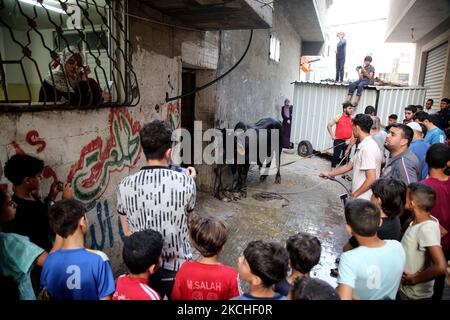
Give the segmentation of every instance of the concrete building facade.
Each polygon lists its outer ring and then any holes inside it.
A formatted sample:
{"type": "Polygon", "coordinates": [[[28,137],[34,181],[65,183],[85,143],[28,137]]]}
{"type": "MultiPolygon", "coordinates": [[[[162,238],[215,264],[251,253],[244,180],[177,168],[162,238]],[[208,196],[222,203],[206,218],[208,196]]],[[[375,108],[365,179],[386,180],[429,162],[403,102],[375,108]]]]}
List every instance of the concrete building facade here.
{"type": "Polygon", "coordinates": [[[450,2],[446,0],[391,0],[386,37],[386,42],[410,42],[416,44],[416,51],[413,76],[412,80],[414,85],[423,85],[428,87],[428,97],[435,100],[434,108],[438,108],[439,100],[450,95],[450,2]]]}

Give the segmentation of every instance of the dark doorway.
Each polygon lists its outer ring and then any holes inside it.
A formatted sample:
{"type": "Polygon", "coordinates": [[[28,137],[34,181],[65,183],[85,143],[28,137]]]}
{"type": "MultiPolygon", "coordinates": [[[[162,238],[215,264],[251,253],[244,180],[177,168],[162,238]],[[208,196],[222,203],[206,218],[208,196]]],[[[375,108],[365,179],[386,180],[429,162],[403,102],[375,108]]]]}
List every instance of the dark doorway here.
{"type": "MultiPolygon", "coordinates": [[[[181,99],[181,127],[189,131],[191,138],[191,163],[182,163],[183,166],[192,165],[194,158],[194,132],[195,110],[195,94],[192,94],[181,99]]],[[[182,73],[182,93],[183,95],[192,91],[195,90],[196,84],[195,70],[183,68],[182,73]]]]}

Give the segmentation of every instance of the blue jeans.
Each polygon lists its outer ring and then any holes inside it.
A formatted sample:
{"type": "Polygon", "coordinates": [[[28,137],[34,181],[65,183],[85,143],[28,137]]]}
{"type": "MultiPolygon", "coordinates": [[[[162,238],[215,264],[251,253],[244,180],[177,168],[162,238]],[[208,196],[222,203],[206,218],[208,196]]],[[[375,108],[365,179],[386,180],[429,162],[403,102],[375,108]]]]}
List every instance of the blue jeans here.
{"type": "Polygon", "coordinates": [[[336,58],[336,81],[343,81],[344,73],[345,58],[336,58]]]}
{"type": "Polygon", "coordinates": [[[350,83],[349,88],[348,95],[352,96],[356,88],[357,90],[357,96],[361,96],[362,94],[363,88],[364,86],[373,84],[373,80],[371,79],[364,79],[362,80],[358,80],[354,82],[350,83]]]}

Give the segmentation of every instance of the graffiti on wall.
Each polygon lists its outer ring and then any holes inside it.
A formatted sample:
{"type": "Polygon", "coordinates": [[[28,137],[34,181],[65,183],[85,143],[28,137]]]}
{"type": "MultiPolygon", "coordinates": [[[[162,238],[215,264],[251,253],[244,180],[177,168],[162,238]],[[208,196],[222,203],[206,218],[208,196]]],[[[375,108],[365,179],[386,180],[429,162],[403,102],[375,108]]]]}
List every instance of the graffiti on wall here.
{"type": "MultiPolygon", "coordinates": [[[[25,139],[27,145],[22,145],[17,142],[17,140],[12,140],[10,144],[13,150],[7,154],[38,154],[42,153],[45,149],[47,145],[44,139],[41,138],[39,132],[35,130],[31,130],[26,134],[25,139]]],[[[44,179],[51,179],[51,183],[58,181],[57,175],[54,169],[48,165],[44,165],[43,176],[44,179]]],[[[0,187],[5,190],[8,190],[8,184],[2,183],[0,187]]]]}
{"type": "MultiPolygon", "coordinates": [[[[114,244],[115,239],[114,238],[112,216],[111,218],[108,200],[104,200],[91,202],[87,207],[87,214],[89,221],[89,236],[91,241],[90,248],[97,250],[103,251],[106,245],[112,248],[114,244]],[[96,228],[100,231],[97,233],[95,226],[99,226],[96,228]]],[[[117,219],[118,233],[120,240],[124,241],[125,237],[119,218],[117,219]]]]}
{"type": "Polygon", "coordinates": [[[181,106],[180,104],[177,100],[176,102],[168,103],[163,106],[166,110],[166,122],[170,124],[171,129],[174,130],[180,127],[181,125],[181,106]]]}
{"type": "Polygon", "coordinates": [[[72,184],[75,197],[84,201],[91,201],[95,199],[99,199],[104,193],[108,186],[111,174],[115,172],[120,172],[127,168],[133,168],[140,159],[141,151],[139,136],[139,131],[141,127],[139,121],[134,121],[126,109],[122,108],[115,108],[111,110],[108,121],[109,127],[109,136],[105,141],[99,136],[82,148],[79,160],[72,166],[68,175],[67,181],[72,184]]]}

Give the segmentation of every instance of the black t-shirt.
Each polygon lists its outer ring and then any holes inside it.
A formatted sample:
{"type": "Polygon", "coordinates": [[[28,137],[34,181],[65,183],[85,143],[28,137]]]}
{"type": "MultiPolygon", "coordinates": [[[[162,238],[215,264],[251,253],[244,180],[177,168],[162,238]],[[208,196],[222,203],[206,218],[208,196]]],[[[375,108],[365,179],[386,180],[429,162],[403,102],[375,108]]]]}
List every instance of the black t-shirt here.
{"type": "Polygon", "coordinates": [[[52,241],[54,239],[55,235],[49,224],[48,217],[48,206],[40,201],[27,200],[20,198],[14,194],[11,199],[17,204],[17,209],[15,219],[11,222],[10,229],[13,232],[29,237],[30,241],[49,252],[53,246],[52,241]]]}
{"type": "MultiPolygon", "coordinates": [[[[383,222],[377,232],[378,236],[381,240],[394,240],[401,241],[401,226],[400,221],[398,217],[382,217],[383,222]]],[[[355,237],[352,236],[349,240],[350,245],[354,248],[357,248],[359,245],[355,237]]]]}
{"type": "Polygon", "coordinates": [[[284,296],[287,296],[289,292],[292,288],[292,285],[289,284],[286,278],[285,278],[279,282],[275,285],[275,287],[274,291],[279,293],[284,296]]]}

